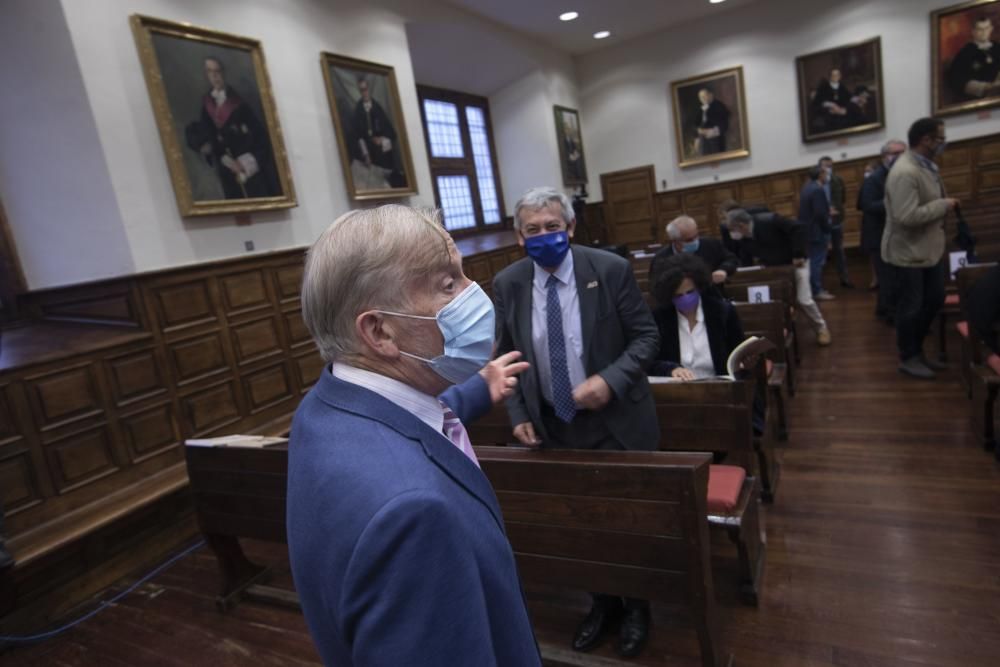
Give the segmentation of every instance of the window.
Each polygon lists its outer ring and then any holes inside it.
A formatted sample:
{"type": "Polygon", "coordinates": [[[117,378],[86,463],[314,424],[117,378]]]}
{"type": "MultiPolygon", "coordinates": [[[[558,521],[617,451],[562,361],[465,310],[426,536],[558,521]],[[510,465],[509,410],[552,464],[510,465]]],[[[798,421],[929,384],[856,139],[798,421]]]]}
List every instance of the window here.
{"type": "Polygon", "coordinates": [[[445,227],[452,233],[466,233],[498,226],[503,222],[504,214],[489,113],[488,102],[485,98],[423,86],[418,86],[422,114],[437,205],[442,209],[445,227]]]}

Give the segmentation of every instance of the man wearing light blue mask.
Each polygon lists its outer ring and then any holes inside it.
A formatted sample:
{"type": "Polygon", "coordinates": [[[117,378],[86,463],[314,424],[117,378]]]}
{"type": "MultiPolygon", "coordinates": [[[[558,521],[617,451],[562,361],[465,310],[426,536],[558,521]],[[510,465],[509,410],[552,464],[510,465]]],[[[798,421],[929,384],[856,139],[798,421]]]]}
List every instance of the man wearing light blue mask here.
{"type": "MultiPolygon", "coordinates": [[[[655,410],[645,371],[659,351],[659,330],[634,278],[629,262],[611,252],[570,244],[575,228],[574,212],[566,195],[552,188],[530,189],[514,207],[514,224],[518,239],[529,255],[499,272],[494,281],[499,354],[520,349],[533,367],[523,374],[507,406],[516,439],[527,446],[550,448],[656,450],[660,436],[655,410]]],[[[593,609],[578,629],[572,645],[577,650],[590,650],[600,643],[604,630],[622,619],[617,649],[624,656],[638,655],[648,635],[649,608],[647,602],[594,594],[593,609]]]]}
{"type": "Polygon", "coordinates": [[[683,215],[671,221],[665,228],[669,243],[657,252],[650,264],[649,279],[650,286],[654,285],[658,274],[667,258],[682,253],[696,254],[709,267],[713,284],[718,285],[722,283],[738,269],[740,259],[718,239],[700,237],[699,230],[696,221],[689,216],[683,215]]]}
{"type": "Polygon", "coordinates": [[[334,222],[309,251],[302,288],[303,318],[325,360],[331,362],[295,412],[289,444],[287,526],[292,571],[310,633],[326,665],[541,665],[514,561],[495,494],[480,469],[462,422],[474,419],[514,391],[517,375],[528,368],[515,351],[491,361],[495,313],[487,296],[463,274],[460,254],[436,214],[395,205],[348,213],[334,222]]]}

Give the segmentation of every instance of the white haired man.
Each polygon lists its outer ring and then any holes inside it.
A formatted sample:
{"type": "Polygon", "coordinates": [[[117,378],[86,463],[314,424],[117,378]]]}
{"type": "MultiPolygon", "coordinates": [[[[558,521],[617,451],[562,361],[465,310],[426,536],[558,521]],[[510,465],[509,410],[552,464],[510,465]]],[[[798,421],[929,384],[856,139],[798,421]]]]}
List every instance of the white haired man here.
{"type": "Polygon", "coordinates": [[[658,251],[651,262],[649,274],[651,286],[655,285],[656,277],[666,259],[679,253],[691,253],[701,258],[710,269],[713,284],[718,285],[722,283],[738,269],[740,259],[725,246],[721,240],[701,237],[696,221],[688,216],[682,215],[669,222],[665,228],[670,243],[658,251]]]}
{"type": "MultiPolygon", "coordinates": [[[[533,370],[524,373],[507,406],[515,436],[524,445],[557,448],[631,450],[656,450],[660,432],[645,370],[660,350],[658,328],[635,280],[628,261],[612,253],[571,244],[576,218],[567,196],[552,188],[533,188],[515,205],[514,224],[520,242],[529,255],[506,268],[494,278],[498,333],[497,354],[521,349],[533,370]]],[[[624,614],[617,649],[624,656],[638,655],[648,635],[649,607],[645,601],[594,594],[593,608],[576,632],[573,648],[588,651],[600,642],[602,633],[624,614]]]]}
{"type": "Polygon", "coordinates": [[[483,413],[515,388],[518,373],[527,368],[515,352],[488,363],[493,349],[494,309],[482,289],[463,274],[460,255],[436,215],[394,205],[347,213],[335,221],[309,250],[302,290],[303,317],[328,366],[295,413],[289,445],[287,523],[292,572],[310,632],[326,665],[541,665],[497,499],[479,467],[462,422],[483,413]]]}

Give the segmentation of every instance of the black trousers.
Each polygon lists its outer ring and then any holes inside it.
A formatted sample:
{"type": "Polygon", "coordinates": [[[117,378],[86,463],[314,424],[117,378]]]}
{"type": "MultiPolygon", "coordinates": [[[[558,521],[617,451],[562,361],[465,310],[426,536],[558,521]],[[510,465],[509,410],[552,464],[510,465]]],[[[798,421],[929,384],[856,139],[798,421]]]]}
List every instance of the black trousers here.
{"type": "MultiPolygon", "coordinates": [[[[624,451],[625,447],[615,439],[608,429],[604,420],[599,412],[584,410],[578,411],[574,419],[569,424],[557,418],[552,407],[543,402],[541,409],[543,425],[549,437],[542,446],[554,449],[578,449],[616,451],[624,451]]],[[[626,609],[649,608],[649,602],[643,599],[631,598],[621,598],[601,593],[591,592],[594,605],[607,605],[618,599],[622,601],[626,609]]]]}
{"type": "Polygon", "coordinates": [[[947,265],[943,260],[934,266],[927,268],[914,268],[893,266],[897,299],[896,317],[897,343],[900,359],[904,361],[922,353],[924,340],[945,300],[945,282],[947,275],[947,265]]]}
{"type": "Polygon", "coordinates": [[[895,276],[895,267],[888,264],[882,259],[881,251],[872,253],[878,284],[876,312],[876,317],[894,318],[896,309],[895,276]]]}

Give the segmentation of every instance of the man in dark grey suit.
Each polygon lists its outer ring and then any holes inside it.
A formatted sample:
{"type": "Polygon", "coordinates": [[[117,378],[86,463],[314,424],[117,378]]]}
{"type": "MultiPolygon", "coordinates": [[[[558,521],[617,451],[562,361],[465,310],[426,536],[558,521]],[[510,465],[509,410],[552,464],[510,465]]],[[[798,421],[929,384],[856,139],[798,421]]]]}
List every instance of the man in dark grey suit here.
{"type": "MultiPolygon", "coordinates": [[[[520,349],[532,367],[521,375],[515,394],[506,401],[515,437],[526,446],[576,449],[657,450],[660,432],[645,370],[659,352],[658,328],[636,282],[628,261],[610,252],[570,244],[575,225],[575,215],[567,196],[552,188],[536,188],[527,192],[515,206],[514,223],[519,242],[530,255],[503,270],[494,279],[494,295],[498,332],[497,355],[520,349]]],[[[649,607],[645,601],[594,594],[593,608],[578,630],[572,646],[577,650],[589,650],[599,643],[603,630],[624,612],[618,647],[620,654],[632,657],[640,652],[648,632],[649,607]]]]}

